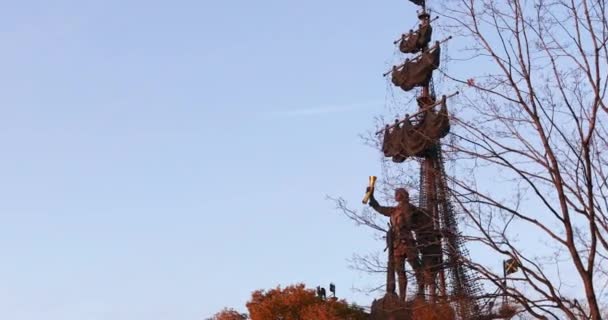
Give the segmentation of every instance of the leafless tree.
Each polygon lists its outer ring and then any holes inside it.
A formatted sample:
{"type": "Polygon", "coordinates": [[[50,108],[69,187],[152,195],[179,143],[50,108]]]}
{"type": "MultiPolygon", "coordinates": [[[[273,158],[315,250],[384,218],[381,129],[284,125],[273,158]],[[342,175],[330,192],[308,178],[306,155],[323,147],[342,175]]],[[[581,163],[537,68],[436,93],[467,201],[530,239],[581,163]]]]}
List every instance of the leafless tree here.
{"type": "Polygon", "coordinates": [[[452,63],[477,67],[466,70],[445,71],[445,76],[465,87],[458,114],[453,119],[453,139],[444,147],[454,161],[456,174],[450,177],[454,201],[473,227],[470,237],[493,251],[519,261],[521,272],[512,277],[509,286],[502,282],[502,272],[477,264],[475,269],[505,292],[530,315],[540,319],[602,319],[600,307],[608,285],[608,165],[608,157],[604,152],[608,147],[608,108],[605,97],[608,81],[608,29],[606,1],[566,0],[495,1],[491,0],[452,0],[435,9],[442,17],[444,30],[453,33],[455,40],[450,49],[452,63]]]}

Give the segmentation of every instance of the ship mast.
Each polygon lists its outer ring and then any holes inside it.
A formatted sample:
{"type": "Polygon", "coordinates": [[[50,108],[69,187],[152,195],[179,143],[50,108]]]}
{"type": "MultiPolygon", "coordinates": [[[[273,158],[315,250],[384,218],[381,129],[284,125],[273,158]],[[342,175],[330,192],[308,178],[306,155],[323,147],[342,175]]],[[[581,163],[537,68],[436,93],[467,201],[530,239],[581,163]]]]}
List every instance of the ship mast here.
{"type": "Polygon", "coordinates": [[[482,293],[481,287],[474,280],[473,271],[462,262],[469,260],[468,253],[458,228],[447,182],[440,140],[450,132],[450,119],[447,107],[447,99],[459,93],[443,95],[439,101],[435,95],[432,79],[433,71],[440,66],[441,45],[452,37],[431,45],[432,31],[431,18],[424,0],[409,0],[422,8],[418,13],[419,25],[417,30],[404,34],[396,43],[402,53],[415,56],[405,59],[404,63],[391,69],[385,76],[390,75],[392,83],[407,92],[419,87],[421,93],[417,96],[418,110],[411,116],[407,115],[402,119],[397,119],[377,134],[383,134],[382,153],[398,164],[412,158],[420,158],[419,206],[431,221],[429,226],[415,226],[417,246],[424,276],[423,297],[428,303],[447,302],[454,308],[459,319],[475,319],[481,317],[480,303],[479,299],[482,293]]]}

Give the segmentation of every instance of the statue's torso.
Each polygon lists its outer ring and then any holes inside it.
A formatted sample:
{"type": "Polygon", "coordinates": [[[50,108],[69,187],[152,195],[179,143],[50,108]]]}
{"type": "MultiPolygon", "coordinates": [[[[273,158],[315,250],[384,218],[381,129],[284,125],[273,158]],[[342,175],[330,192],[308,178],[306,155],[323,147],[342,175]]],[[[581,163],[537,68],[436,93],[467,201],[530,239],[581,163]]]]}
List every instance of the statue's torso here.
{"type": "Polygon", "coordinates": [[[407,252],[408,246],[415,246],[414,238],[412,232],[412,215],[413,211],[410,204],[404,203],[395,207],[390,217],[393,235],[393,247],[396,254],[404,254],[407,252]]]}

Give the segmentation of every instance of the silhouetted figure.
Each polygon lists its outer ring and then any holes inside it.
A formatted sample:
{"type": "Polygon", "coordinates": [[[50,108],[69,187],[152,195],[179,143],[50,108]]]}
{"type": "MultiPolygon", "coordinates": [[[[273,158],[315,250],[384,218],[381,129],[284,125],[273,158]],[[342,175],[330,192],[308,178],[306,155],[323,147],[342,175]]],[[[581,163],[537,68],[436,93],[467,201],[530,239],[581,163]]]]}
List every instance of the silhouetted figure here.
{"type": "Polygon", "coordinates": [[[326,292],[325,288],[319,286],[318,285],[316,289],[317,293],[317,296],[322,299],[325,300],[326,298],[326,292]]]}

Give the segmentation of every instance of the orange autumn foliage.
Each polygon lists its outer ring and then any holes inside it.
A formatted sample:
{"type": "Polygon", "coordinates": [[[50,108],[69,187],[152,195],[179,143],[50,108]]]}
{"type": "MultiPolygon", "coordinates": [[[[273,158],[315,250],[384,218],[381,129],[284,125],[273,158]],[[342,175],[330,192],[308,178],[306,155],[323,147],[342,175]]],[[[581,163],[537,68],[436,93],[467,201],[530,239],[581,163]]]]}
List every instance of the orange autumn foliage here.
{"type": "Polygon", "coordinates": [[[208,320],[246,320],[247,316],[238,312],[233,309],[228,309],[226,308],[216,314],[211,318],[208,320]]]}
{"type": "Polygon", "coordinates": [[[448,304],[441,303],[433,304],[426,302],[422,300],[417,299],[412,302],[412,315],[413,319],[420,320],[455,320],[456,318],[455,313],[451,306],[448,304]]]}
{"type": "Polygon", "coordinates": [[[314,290],[305,288],[304,284],[298,284],[283,288],[279,287],[267,291],[263,290],[253,291],[251,300],[247,304],[251,320],[265,320],[272,319],[295,320],[361,320],[366,319],[366,315],[361,308],[349,305],[343,300],[339,300],[331,298],[324,300],[317,297],[314,290]]]}

